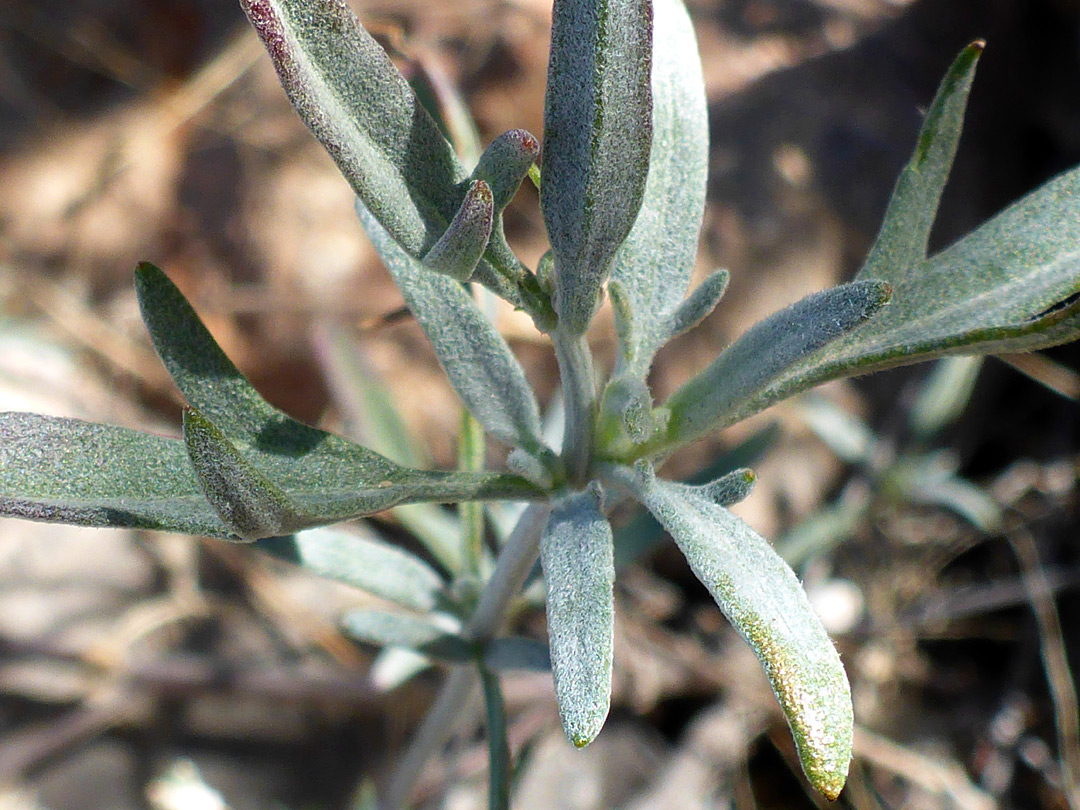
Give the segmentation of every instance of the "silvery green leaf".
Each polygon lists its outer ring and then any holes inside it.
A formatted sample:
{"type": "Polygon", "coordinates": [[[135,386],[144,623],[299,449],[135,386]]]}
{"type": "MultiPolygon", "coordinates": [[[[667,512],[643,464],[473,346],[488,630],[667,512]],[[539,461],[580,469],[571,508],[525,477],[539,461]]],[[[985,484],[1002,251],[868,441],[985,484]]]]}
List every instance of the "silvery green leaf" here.
{"type": "Polygon", "coordinates": [[[460,187],[467,174],[438,128],[382,48],[361,25],[344,0],[241,0],[241,5],[269,53],[287,95],[303,121],[325,147],[360,198],[398,243],[417,259],[426,253],[440,238],[458,210],[464,189],[460,187]]]}
{"type": "Polygon", "coordinates": [[[551,660],[557,700],[566,737],[579,749],[591,742],[602,727],[610,706],[613,636],[613,583],[614,579],[612,529],[600,509],[598,490],[592,488],[585,492],[568,495],[556,501],[541,540],[541,561],[547,588],[547,615],[551,660]]]}
{"type": "MultiPolygon", "coordinates": [[[[704,213],[708,167],[708,121],[702,69],[692,25],[681,0],[654,0],[653,62],[651,83],[653,106],[652,133],[648,179],[637,220],[615,257],[612,279],[620,282],[635,320],[634,343],[620,347],[629,356],[628,371],[644,379],[657,349],[673,336],[669,321],[684,295],[691,278],[704,213]]],[[[719,296],[714,280],[706,290],[719,296]]]]}
{"type": "Polygon", "coordinates": [[[247,541],[284,535],[303,527],[305,522],[296,512],[287,496],[255,469],[214,425],[207,420],[194,408],[186,408],[183,417],[183,432],[190,459],[207,499],[227,526],[240,538],[247,541]]]}
{"type": "Polygon", "coordinates": [[[733,471],[711,482],[691,488],[695,490],[703,498],[722,507],[727,507],[737,504],[749,497],[756,481],[756,474],[750,469],[742,468],[733,471]]]}
{"type": "Polygon", "coordinates": [[[545,100],[541,206],[556,264],[556,308],[561,328],[574,335],[584,334],[596,309],[602,284],[610,273],[614,253],[629,232],[639,211],[648,171],[651,136],[651,95],[652,9],[650,0],[555,0],[547,88],[545,100]]]}
{"type": "Polygon", "coordinates": [[[421,612],[433,611],[444,598],[445,585],[441,577],[431,566],[405,550],[380,540],[335,528],[319,528],[298,532],[293,536],[293,546],[297,564],[318,575],[345,583],[407,608],[421,612]]]}
{"type": "Polygon", "coordinates": [[[953,356],[937,361],[924,382],[908,415],[908,422],[914,434],[921,439],[929,438],[958,419],[967,407],[983,364],[983,357],[959,357],[953,356]]]}
{"type": "Polygon", "coordinates": [[[889,285],[881,281],[868,280],[852,282],[808,296],[753,326],[729,347],[707,368],[678,389],[665,404],[670,411],[666,441],[672,445],[688,442],[711,431],[719,430],[747,416],[747,404],[805,358],[859,326],[880,310],[889,299],[889,285]]]}
{"type": "Polygon", "coordinates": [[[342,626],[350,636],[360,641],[380,646],[404,647],[435,658],[459,663],[471,661],[475,657],[470,644],[454,632],[423,618],[406,614],[376,610],[352,610],[343,617],[342,626]]]}
{"type": "Polygon", "coordinates": [[[496,498],[526,499],[541,494],[524,479],[499,474],[421,471],[400,466],[367,449],[329,433],[297,422],[265,401],[224,354],[181,293],[158,268],[144,263],[136,270],[136,287],[143,316],[156,348],[170,374],[192,407],[220,432],[253,469],[286,496],[302,522],[289,530],[346,520],[403,503],[420,501],[455,502],[462,500],[496,498]]]}
{"type": "Polygon", "coordinates": [[[729,271],[721,269],[710,275],[682,301],[666,321],[667,330],[663,337],[661,345],[695,327],[715,309],[727,288],[730,276],[729,271]]]}
{"type": "Polygon", "coordinates": [[[845,782],[852,753],[853,711],[849,687],[841,660],[793,572],[761,536],[699,489],[657,479],[650,466],[641,461],[627,479],[638,497],[675,539],[698,579],[706,586],[726,616],[749,643],[762,664],[791,727],[803,769],[812,785],[829,799],[837,798],[845,782]]]}
{"type": "MultiPolygon", "coordinates": [[[[297,113],[334,160],[365,206],[409,256],[420,259],[435,245],[455,217],[468,187],[468,175],[434,122],[378,43],[366,32],[344,0],[241,0],[241,5],[268,51],[282,84],[297,113]]],[[[531,314],[539,325],[551,325],[551,303],[507,246],[500,229],[496,229],[474,278],[531,314]]]]}
{"type": "Polygon", "coordinates": [[[496,672],[519,670],[546,672],[551,670],[551,659],[548,645],[532,639],[520,637],[506,637],[492,640],[484,647],[483,658],[484,666],[496,672]]]}
{"type": "Polygon", "coordinates": [[[502,441],[536,452],[541,448],[539,408],[521,367],[505,342],[484,315],[466,290],[458,282],[428,272],[399,247],[359,203],[357,211],[363,225],[417,320],[431,341],[439,361],[461,399],[489,433],[502,441]]]}
{"type": "Polygon", "coordinates": [[[893,287],[892,303],[863,328],[820,349],[792,366],[744,403],[738,412],[745,417],[785,398],[829,380],[952,355],[1029,351],[1067,342],[1080,335],[1080,168],[1064,173],[1010,206],[960,241],[932,257],[919,262],[928,226],[918,207],[934,205],[954,147],[958,117],[978,47],[967,49],[946,79],[924,127],[913,159],[897,187],[881,238],[859,278],[884,280],[893,287]]]}
{"type": "Polygon", "coordinates": [[[494,214],[494,204],[491,190],[483,180],[472,181],[457,213],[443,235],[423,258],[423,266],[461,282],[466,281],[471,277],[486,247],[491,234],[494,214]]]}
{"type": "Polygon", "coordinates": [[[231,539],[237,539],[206,500],[182,440],[147,434],[118,427],[28,413],[0,413],[0,516],[95,527],[119,527],[149,529],[231,539]]]}
{"type": "Polygon", "coordinates": [[[526,130],[516,129],[506,132],[494,140],[485,150],[472,174],[473,178],[485,181],[492,190],[495,211],[500,212],[507,206],[517,191],[521,183],[539,156],[540,146],[536,138],[526,130]]]}
{"type": "Polygon", "coordinates": [[[944,78],[934,100],[925,117],[914,155],[899,176],[876,241],[868,255],[861,273],[863,277],[890,280],[901,278],[926,258],[928,242],[939,204],[959,144],[967,100],[984,43],[977,41],[961,52],[944,78]]]}

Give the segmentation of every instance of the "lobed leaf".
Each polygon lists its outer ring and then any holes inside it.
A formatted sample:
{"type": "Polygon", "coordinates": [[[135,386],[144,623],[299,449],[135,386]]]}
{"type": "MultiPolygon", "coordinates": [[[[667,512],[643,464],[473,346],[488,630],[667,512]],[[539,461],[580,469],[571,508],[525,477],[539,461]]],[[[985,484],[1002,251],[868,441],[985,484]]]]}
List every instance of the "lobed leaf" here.
{"type": "Polygon", "coordinates": [[[236,539],[205,498],[182,441],[118,427],[28,413],[0,413],[0,516],[84,526],[148,529],[230,539],[236,539]]]}
{"type": "Polygon", "coordinates": [[[633,226],[645,189],[651,137],[652,0],[555,0],[547,89],[545,100],[541,205],[555,259],[556,277],[556,308],[561,328],[574,335],[584,334],[596,309],[602,284],[610,273],[614,254],[633,226]]]}
{"type": "Polygon", "coordinates": [[[665,404],[670,411],[666,441],[672,445],[687,442],[715,430],[719,430],[747,416],[747,405],[808,356],[854,329],[880,310],[889,299],[891,287],[883,281],[864,280],[849,283],[806,297],[753,326],[729,347],[706,369],[679,388],[665,404]]]}
{"type": "Polygon", "coordinates": [[[408,306],[431,341],[440,363],[463,402],[491,435],[511,445],[521,446],[534,453],[542,448],[539,407],[522,369],[506,343],[460,283],[427,272],[396,244],[359,202],[357,212],[365,229],[402,293],[408,306]]]}
{"type": "Polygon", "coordinates": [[[760,659],[792,730],[803,769],[812,785],[829,799],[836,799],[845,783],[852,752],[853,714],[850,691],[841,660],[793,572],[759,534],[713,500],[712,494],[699,488],[658,480],[649,464],[640,461],[625,479],[640,500],[674,538],[694,572],[760,659]]]}
{"type": "MultiPolygon", "coordinates": [[[[688,288],[694,265],[705,206],[708,165],[708,127],[707,108],[701,64],[692,24],[681,0],[654,0],[652,76],[652,129],[648,177],[636,221],[616,255],[611,277],[621,285],[628,305],[634,314],[635,327],[633,341],[620,347],[628,357],[627,372],[644,379],[657,349],[673,336],[669,322],[688,288]]],[[[724,285],[717,291],[714,285],[706,289],[717,301],[724,285]]]]}
{"type": "Polygon", "coordinates": [[[803,358],[750,397],[737,411],[740,418],[826,381],[950,355],[1030,351],[1076,339],[1080,331],[1080,168],[1066,172],[1019,200],[960,241],[927,260],[926,241],[960,134],[961,118],[981,44],[976,43],[963,51],[945,78],[924,123],[914,155],[899,179],[879,236],[859,276],[863,280],[877,279],[889,283],[894,291],[890,305],[864,327],[803,358]]]}
{"type": "MultiPolygon", "coordinates": [[[[257,474],[287,497],[297,524],[288,523],[290,530],[345,520],[407,502],[426,501],[447,502],[492,498],[528,499],[541,493],[532,485],[519,477],[497,474],[424,471],[402,467],[369,450],[326,432],[297,422],[265,401],[227,358],[177,288],[158,268],[144,263],[136,270],[136,286],[143,315],[158,353],[186,399],[257,474]]],[[[219,439],[214,439],[222,455],[229,452],[219,439]]]]}
{"type": "Polygon", "coordinates": [[[598,490],[592,488],[587,492],[571,494],[556,501],[541,539],[541,562],[547,587],[547,615],[551,662],[557,699],[566,737],[579,749],[593,740],[602,727],[609,710],[611,689],[614,608],[613,603],[613,541],[611,527],[600,509],[598,490]]]}

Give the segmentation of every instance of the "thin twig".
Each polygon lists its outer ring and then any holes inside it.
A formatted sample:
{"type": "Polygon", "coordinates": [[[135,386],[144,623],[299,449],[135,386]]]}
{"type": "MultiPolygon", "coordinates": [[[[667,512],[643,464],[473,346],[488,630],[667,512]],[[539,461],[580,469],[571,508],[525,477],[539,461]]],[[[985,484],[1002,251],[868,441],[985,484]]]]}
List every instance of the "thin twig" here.
{"type": "Polygon", "coordinates": [[[1059,616],[1051,587],[1040,563],[1037,546],[1029,531],[1021,527],[1008,533],[1007,538],[1020,563],[1030,602],[1037,622],[1041,655],[1055,712],[1055,725],[1062,786],[1066,802],[1072,810],[1080,810],[1080,706],[1066,654],[1059,616]]]}

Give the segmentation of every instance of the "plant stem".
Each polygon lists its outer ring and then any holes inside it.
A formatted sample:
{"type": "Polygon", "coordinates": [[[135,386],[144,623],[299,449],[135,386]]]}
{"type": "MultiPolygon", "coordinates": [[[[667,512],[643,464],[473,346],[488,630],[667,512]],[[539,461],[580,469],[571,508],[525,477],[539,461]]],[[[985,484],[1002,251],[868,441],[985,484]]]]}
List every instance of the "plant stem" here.
{"type": "MultiPolygon", "coordinates": [[[[513,599],[520,591],[539,554],[539,542],[550,511],[550,503],[531,503],[522,514],[499,556],[494,570],[482,593],[476,609],[463,631],[464,638],[471,641],[486,641],[497,632],[513,599]]],[[[442,748],[449,736],[465,702],[477,682],[477,670],[471,665],[460,665],[452,669],[433,705],[398,764],[380,803],[380,810],[404,810],[415,783],[428,760],[442,748]]]]}
{"type": "Polygon", "coordinates": [[[597,403],[597,394],[591,353],[584,335],[575,335],[564,332],[560,327],[552,334],[563,387],[566,415],[566,423],[562,454],[571,483],[584,484],[588,473],[593,445],[597,403]]]}

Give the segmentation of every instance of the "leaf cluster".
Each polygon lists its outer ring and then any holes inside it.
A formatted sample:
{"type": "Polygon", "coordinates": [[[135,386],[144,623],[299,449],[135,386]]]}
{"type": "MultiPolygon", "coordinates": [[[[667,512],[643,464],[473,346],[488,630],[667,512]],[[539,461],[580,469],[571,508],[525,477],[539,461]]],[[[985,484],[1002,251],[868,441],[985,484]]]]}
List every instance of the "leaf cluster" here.
{"type": "Polygon", "coordinates": [[[463,165],[413,91],[342,0],[241,0],[296,110],[354,188],[359,218],[468,411],[461,470],[443,472],[400,463],[365,447],[298,422],[266,402],[226,357],[177,288],[152,264],[135,271],[139,302],[154,345],[186,401],[182,440],[31,414],[0,415],[0,513],[38,520],[157,529],[246,541],[285,537],[273,547],[323,575],[342,579],[412,611],[351,613],[344,626],[359,639],[480,667],[492,733],[493,806],[504,806],[508,768],[497,672],[506,666],[551,666],[565,733],[576,747],[590,743],[604,723],[610,703],[613,626],[613,531],[606,515],[621,498],[638,500],[673,537],[694,571],[760,659],[790,724],[807,777],[829,799],[842,790],[851,756],[853,714],[844,667],[795,576],[767,542],[726,508],[750,494],[754,474],[744,469],[696,486],[662,480],[654,470],[674,450],[827,380],[946,355],[1029,350],[1074,339],[1080,332],[1080,170],[1066,172],[946,250],[928,257],[927,242],[955,151],[981,42],[960,53],[929,108],[914,154],[899,179],[877,240],[856,280],[804,298],[752,327],[663,403],[654,402],[647,378],[656,350],[706,317],[724,295],[728,273],[719,270],[688,294],[704,210],[708,155],[706,100],[693,30],[681,0],[555,0],[539,182],[551,251],[534,271],[514,256],[503,234],[502,212],[526,176],[535,177],[541,142],[516,129],[492,141],[472,169],[463,165]],[[433,545],[442,572],[399,549],[319,527],[407,504],[491,501],[544,501],[543,522],[523,520],[492,565],[481,511],[461,511],[462,549],[433,545]],[[564,439],[558,448],[544,433],[538,402],[516,358],[475,301],[475,283],[527,313],[554,341],[566,403],[564,439]],[[538,553],[546,586],[550,655],[525,640],[498,638],[500,619],[538,553]],[[600,385],[584,335],[606,289],[615,312],[619,357],[600,385]],[[484,433],[510,447],[507,472],[481,470],[484,433]]]}

